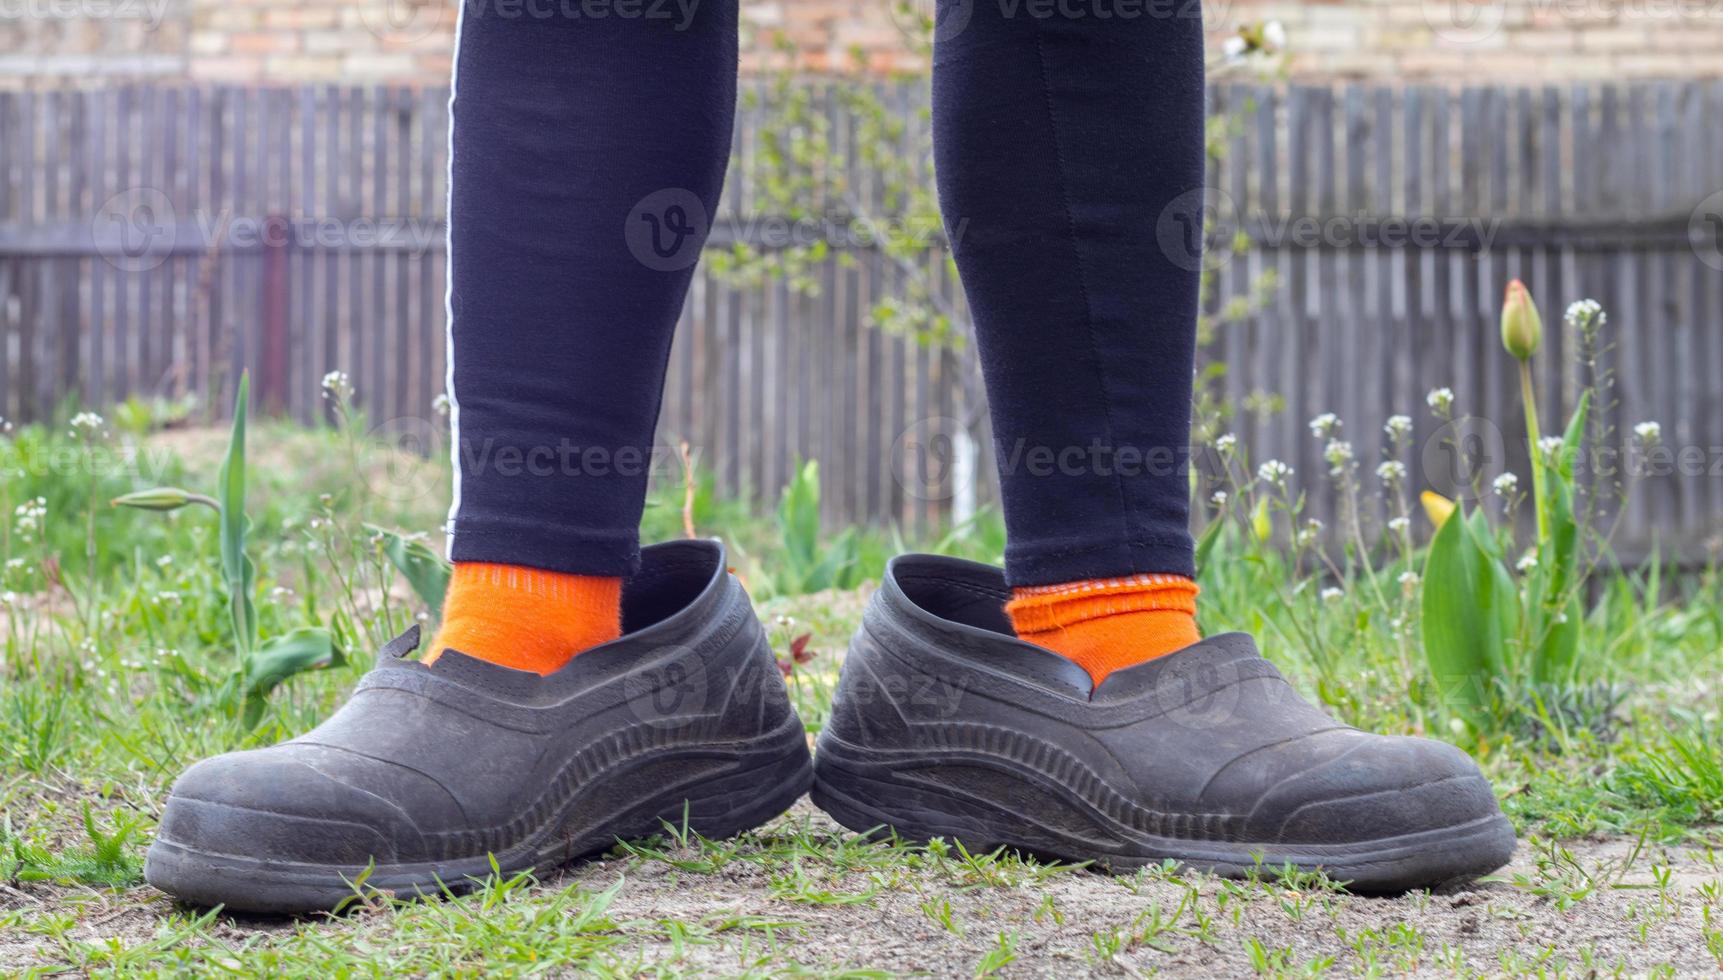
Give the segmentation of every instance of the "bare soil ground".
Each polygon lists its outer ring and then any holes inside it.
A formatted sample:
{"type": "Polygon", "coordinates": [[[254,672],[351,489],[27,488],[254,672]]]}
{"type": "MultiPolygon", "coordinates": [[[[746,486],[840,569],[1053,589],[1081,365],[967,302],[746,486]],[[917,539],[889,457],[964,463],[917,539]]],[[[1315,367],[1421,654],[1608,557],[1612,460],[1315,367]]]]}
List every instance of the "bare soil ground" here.
{"type": "MultiPolygon", "coordinates": [[[[1233,882],[1160,870],[1120,879],[1082,869],[1050,873],[1019,862],[827,857],[848,835],[806,802],[731,853],[710,843],[588,862],[505,897],[515,907],[552,906],[555,915],[574,915],[614,887],[602,929],[620,940],[604,970],[709,974],[867,971],[944,976],[1068,976],[1077,974],[1338,975],[1716,975],[1723,961],[1723,863],[1704,843],[1667,848],[1618,837],[1550,844],[1524,841],[1512,865],[1492,878],[1447,891],[1383,898],[1351,896],[1315,882],[1233,882]]],[[[186,931],[186,912],[145,886],[116,894],[44,885],[0,885],[0,910],[19,924],[0,935],[0,971],[83,972],[91,967],[87,947],[152,948],[150,971],[189,952],[217,967],[240,965],[221,951],[272,946],[344,951],[342,959],[382,968],[407,946],[425,941],[410,906],[299,920],[218,918],[186,931]]],[[[485,938],[458,929],[440,962],[456,973],[485,970],[485,938]]]]}

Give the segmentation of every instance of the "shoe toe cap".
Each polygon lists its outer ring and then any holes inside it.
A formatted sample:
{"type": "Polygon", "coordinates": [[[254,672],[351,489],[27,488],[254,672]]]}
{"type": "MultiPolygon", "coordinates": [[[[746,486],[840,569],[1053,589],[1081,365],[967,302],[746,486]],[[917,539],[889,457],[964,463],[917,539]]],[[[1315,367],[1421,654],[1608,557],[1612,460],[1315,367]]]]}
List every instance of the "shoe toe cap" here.
{"type": "Polygon", "coordinates": [[[201,853],[233,855],[260,861],[359,866],[423,859],[424,840],[401,805],[361,785],[351,772],[338,775],[318,763],[317,753],[291,744],[271,748],[231,753],[198,762],[176,781],[165,807],[157,838],[201,853]]]}
{"type": "Polygon", "coordinates": [[[1411,737],[1365,736],[1329,761],[1283,780],[1262,797],[1253,816],[1269,825],[1262,828],[1284,843],[1339,844],[1386,840],[1458,828],[1501,816],[1492,788],[1468,754],[1446,743],[1411,737]]]}

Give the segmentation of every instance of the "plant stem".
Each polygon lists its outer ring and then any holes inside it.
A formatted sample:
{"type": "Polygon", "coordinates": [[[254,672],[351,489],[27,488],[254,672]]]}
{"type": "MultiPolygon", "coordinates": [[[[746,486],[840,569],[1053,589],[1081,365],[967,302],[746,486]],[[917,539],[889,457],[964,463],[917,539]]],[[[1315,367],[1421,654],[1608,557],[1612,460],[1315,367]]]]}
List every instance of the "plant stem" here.
{"type": "Polygon", "coordinates": [[[100,476],[96,469],[95,462],[86,449],[86,458],[91,468],[90,489],[87,511],[85,552],[86,562],[86,571],[91,587],[91,600],[88,629],[92,637],[98,631],[100,619],[97,610],[97,593],[100,589],[97,572],[96,514],[100,476]]]}
{"type": "Polygon", "coordinates": [[[1548,540],[1548,524],[1543,462],[1540,457],[1540,428],[1529,358],[1519,362],[1522,397],[1525,415],[1538,534],[1539,545],[1548,540]]]}

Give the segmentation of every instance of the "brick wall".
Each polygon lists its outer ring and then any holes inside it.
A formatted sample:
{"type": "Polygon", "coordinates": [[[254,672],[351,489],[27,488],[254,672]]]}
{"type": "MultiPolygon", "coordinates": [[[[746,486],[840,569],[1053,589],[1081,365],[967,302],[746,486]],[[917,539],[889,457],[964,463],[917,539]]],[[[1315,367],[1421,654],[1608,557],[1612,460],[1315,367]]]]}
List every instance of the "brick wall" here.
{"type": "Polygon", "coordinates": [[[1470,81],[1723,77],[1723,0],[1521,0],[1490,2],[1445,0],[1224,0],[1231,22],[1279,19],[1287,30],[1290,70],[1298,76],[1470,81]]]}
{"type": "MultiPolygon", "coordinates": [[[[334,81],[439,84],[448,76],[456,0],[0,0],[0,84],[6,87],[148,79],[254,82],[334,81]]],[[[1292,76],[1436,80],[1555,80],[1589,78],[1723,76],[1723,0],[1205,0],[1215,57],[1239,24],[1279,20],[1289,39],[1286,67],[1292,76]]],[[[757,71],[792,62],[814,71],[847,69],[857,57],[877,73],[925,68],[925,52],[911,42],[915,7],[928,10],[932,0],[743,0],[744,70],[757,71]]],[[[1184,4],[1195,0],[1009,0],[1018,4],[1057,3],[1128,10],[1155,3],[1184,4]]],[[[577,3],[622,4],[655,0],[566,0],[577,3]]]]}

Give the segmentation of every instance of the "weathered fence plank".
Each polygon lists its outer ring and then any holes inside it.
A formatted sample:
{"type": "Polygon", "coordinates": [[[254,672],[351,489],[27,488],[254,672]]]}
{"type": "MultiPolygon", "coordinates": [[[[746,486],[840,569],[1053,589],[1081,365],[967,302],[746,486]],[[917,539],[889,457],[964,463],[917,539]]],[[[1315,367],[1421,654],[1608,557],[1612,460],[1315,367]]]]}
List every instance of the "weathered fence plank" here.
{"type": "MultiPolygon", "coordinates": [[[[1566,302],[1591,295],[1611,313],[1605,369],[1616,372],[1615,401],[1598,407],[1599,430],[1619,446],[1637,421],[1660,420],[1667,441],[1698,453],[1700,473],[1651,479],[1622,516],[1621,550],[1699,549],[1723,527],[1723,481],[1708,475],[1723,450],[1723,279],[1703,236],[1722,223],[1723,82],[1468,89],[1227,85],[1210,91],[1210,109],[1233,120],[1211,172],[1211,210],[1222,242],[1242,229],[1253,241],[1240,255],[1216,255],[1204,309],[1217,322],[1205,356],[1227,367],[1211,381],[1254,459],[1283,458],[1309,486],[1328,468],[1304,423],[1319,411],[1340,413],[1368,486],[1387,446],[1381,423],[1398,412],[1417,420],[1413,446],[1402,460],[1422,486],[1421,447],[1439,428],[1422,402],[1430,387],[1452,386],[1462,411],[1488,418],[1503,435],[1503,468],[1526,474],[1517,378],[1494,333],[1504,280],[1523,276],[1544,303],[1547,347],[1536,372],[1546,429],[1555,429],[1586,378],[1560,320],[1566,302]],[[1406,219],[1430,219],[1441,241],[1392,247],[1360,239],[1404,229],[1406,219]],[[1315,243],[1289,238],[1299,217],[1324,229],[1315,243]]],[[[0,416],[22,420],[49,417],[64,399],[98,405],[134,396],[192,396],[219,407],[243,368],[258,375],[259,404],[311,423],[328,417],[317,386],[328,369],[349,372],[373,421],[428,416],[444,382],[446,90],[332,88],[124,88],[0,93],[0,416]]],[[[905,272],[874,252],[818,270],[819,294],[801,295],[780,284],[738,289],[697,273],[670,362],[661,427],[668,443],[686,438],[726,489],[774,497],[799,457],[821,459],[829,519],[889,521],[924,530],[993,500],[992,452],[982,406],[964,403],[971,354],[930,350],[867,327],[869,309],[901,284],[905,272]],[[923,435],[954,435],[944,418],[970,421],[948,494],[900,484],[925,472],[923,435]]],[[[738,121],[738,157],[720,214],[753,216],[762,195],[746,181],[763,119],[751,110],[738,121]]],[[[916,155],[925,138],[925,91],[901,85],[886,100],[907,122],[898,154],[916,155]]],[[[830,91],[815,100],[840,151],[862,137],[830,91]]],[[[861,201],[877,200],[881,182],[849,153],[844,172],[861,201]]],[[[943,296],[961,308],[961,293],[935,243],[926,267],[943,296]]],[[[748,235],[746,219],[717,225],[715,243],[748,235]]]]}

